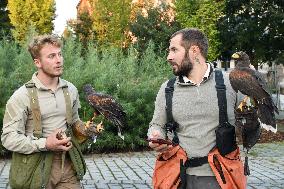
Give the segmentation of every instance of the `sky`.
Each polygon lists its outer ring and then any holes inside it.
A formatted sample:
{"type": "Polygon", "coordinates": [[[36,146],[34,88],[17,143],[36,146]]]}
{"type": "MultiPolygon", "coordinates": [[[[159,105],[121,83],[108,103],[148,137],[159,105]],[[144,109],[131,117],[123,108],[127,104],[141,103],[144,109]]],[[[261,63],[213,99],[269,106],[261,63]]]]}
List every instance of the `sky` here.
{"type": "Polygon", "coordinates": [[[54,21],[54,29],[53,33],[60,35],[62,34],[65,28],[67,20],[76,18],[77,14],[76,7],[79,1],[80,0],[56,0],[56,17],[54,21]]]}

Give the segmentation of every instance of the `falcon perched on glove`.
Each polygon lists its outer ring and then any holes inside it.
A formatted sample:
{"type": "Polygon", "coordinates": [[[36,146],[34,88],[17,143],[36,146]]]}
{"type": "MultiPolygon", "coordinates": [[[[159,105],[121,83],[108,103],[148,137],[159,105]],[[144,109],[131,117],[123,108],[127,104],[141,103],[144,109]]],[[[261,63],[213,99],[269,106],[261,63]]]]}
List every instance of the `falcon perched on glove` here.
{"type": "Polygon", "coordinates": [[[86,84],[84,87],[84,91],[86,95],[86,99],[89,103],[95,110],[94,117],[100,114],[104,116],[105,118],[118,127],[118,134],[123,140],[124,138],[121,134],[121,128],[125,127],[126,125],[126,114],[123,110],[122,106],[117,102],[115,100],[112,96],[109,95],[96,92],[90,84],[86,84]]]}
{"type": "Polygon", "coordinates": [[[245,95],[247,95],[241,103],[237,110],[240,113],[248,111],[247,109],[254,108],[256,112],[256,115],[262,124],[263,128],[276,132],[277,130],[276,122],[275,117],[275,111],[278,115],[278,109],[275,105],[270,95],[265,81],[259,72],[250,68],[250,63],[249,56],[244,52],[240,51],[233,54],[232,58],[235,62],[236,66],[234,70],[231,71],[229,76],[230,82],[232,87],[236,92],[239,91],[245,95]],[[252,105],[253,106],[248,106],[248,99],[252,105]]]}

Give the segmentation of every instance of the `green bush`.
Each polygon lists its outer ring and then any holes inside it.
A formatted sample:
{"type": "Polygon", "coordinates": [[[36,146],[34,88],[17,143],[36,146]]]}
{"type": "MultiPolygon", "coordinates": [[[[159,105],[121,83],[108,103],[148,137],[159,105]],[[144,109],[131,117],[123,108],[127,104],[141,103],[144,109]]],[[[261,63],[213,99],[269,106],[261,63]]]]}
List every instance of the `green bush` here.
{"type": "MultiPolygon", "coordinates": [[[[127,127],[123,128],[124,142],[117,134],[117,128],[105,121],[105,131],[97,138],[97,142],[88,146],[90,143],[83,146],[89,152],[104,152],[123,151],[144,149],[147,145],[145,141],[148,125],[151,120],[154,109],[154,104],[155,98],[160,86],[171,74],[170,68],[166,62],[166,58],[156,55],[154,51],[154,45],[150,43],[142,56],[138,56],[138,50],[130,47],[126,52],[120,49],[110,47],[99,51],[93,44],[89,44],[87,49],[84,49],[84,53],[82,56],[82,45],[71,38],[65,41],[63,49],[64,63],[64,71],[63,78],[73,83],[78,88],[81,103],[80,116],[83,121],[87,121],[92,115],[93,110],[86,101],[82,88],[85,84],[90,83],[96,90],[113,96],[123,107],[127,114],[127,127]]],[[[13,42],[0,41],[0,52],[1,64],[0,68],[1,104],[0,114],[1,118],[1,127],[2,125],[3,115],[6,103],[13,91],[30,79],[35,69],[29,54],[26,50],[18,46],[13,42]]]]}
{"type": "Polygon", "coordinates": [[[77,52],[69,53],[68,49],[77,49],[71,46],[79,44],[71,41],[69,45],[65,45],[64,52],[65,60],[65,65],[68,65],[64,73],[64,78],[77,86],[80,94],[81,107],[80,117],[84,120],[88,120],[92,115],[93,109],[89,106],[85,100],[85,96],[82,90],[84,84],[89,83],[98,91],[111,95],[122,105],[127,113],[127,120],[128,126],[122,130],[126,140],[121,140],[117,135],[117,128],[108,123],[106,126],[106,131],[98,138],[96,143],[91,145],[90,151],[103,152],[110,151],[133,150],[141,149],[146,146],[145,141],[148,125],[152,117],[154,106],[154,101],[158,90],[162,82],[166,80],[171,73],[164,57],[157,56],[154,52],[154,45],[150,44],[140,59],[138,59],[138,54],[136,49],[130,47],[125,54],[121,49],[113,48],[104,49],[100,53],[94,46],[90,45],[83,59],[79,58],[77,52]]]}

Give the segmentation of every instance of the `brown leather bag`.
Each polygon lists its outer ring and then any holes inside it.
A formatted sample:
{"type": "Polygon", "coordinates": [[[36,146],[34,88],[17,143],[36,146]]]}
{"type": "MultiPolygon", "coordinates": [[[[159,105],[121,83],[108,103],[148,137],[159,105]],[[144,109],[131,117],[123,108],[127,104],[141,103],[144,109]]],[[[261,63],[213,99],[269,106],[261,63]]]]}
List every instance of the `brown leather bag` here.
{"type": "Polygon", "coordinates": [[[187,158],[186,152],[178,145],[174,146],[165,152],[158,155],[156,161],[153,176],[153,185],[154,189],[177,189],[180,183],[180,161],[182,158],[183,162],[185,162],[187,158]]]}
{"type": "Polygon", "coordinates": [[[244,174],[244,167],[240,157],[240,153],[239,146],[237,149],[230,153],[225,156],[222,156],[219,152],[217,148],[211,151],[208,155],[208,161],[211,168],[216,177],[217,180],[219,184],[222,189],[244,189],[246,188],[247,180],[245,175],[244,174]]]}

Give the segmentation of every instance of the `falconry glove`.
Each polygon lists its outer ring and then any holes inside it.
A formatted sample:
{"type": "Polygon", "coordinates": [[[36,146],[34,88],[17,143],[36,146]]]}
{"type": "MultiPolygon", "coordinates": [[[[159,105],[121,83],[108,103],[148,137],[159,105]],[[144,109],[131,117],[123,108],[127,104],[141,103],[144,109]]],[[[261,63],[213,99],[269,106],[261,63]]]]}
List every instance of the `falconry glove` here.
{"type": "Polygon", "coordinates": [[[235,125],[241,129],[242,136],[243,142],[243,146],[248,149],[249,149],[255,145],[260,136],[261,132],[260,122],[259,121],[257,115],[257,109],[253,107],[249,107],[251,108],[245,108],[241,111],[240,109],[236,109],[235,112],[235,125]]]}
{"type": "Polygon", "coordinates": [[[72,125],[72,128],[74,135],[75,136],[79,143],[83,143],[85,141],[89,138],[91,138],[94,143],[96,138],[104,129],[102,123],[102,122],[98,124],[97,125],[90,121],[87,121],[86,123],[79,120],[72,125]]]}
{"type": "Polygon", "coordinates": [[[260,136],[261,132],[260,122],[259,121],[257,115],[257,110],[255,107],[251,107],[245,106],[242,110],[239,108],[235,110],[235,125],[240,128],[242,137],[243,145],[243,146],[246,150],[245,152],[245,156],[244,171],[245,175],[250,175],[250,172],[248,164],[248,155],[247,157],[248,152],[257,142],[260,136]]]}
{"type": "Polygon", "coordinates": [[[254,130],[260,126],[260,125],[257,114],[257,109],[253,107],[250,107],[246,106],[245,108],[244,106],[242,110],[239,108],[235,110],[235,125],[238,127],[246,128],[248,130],[254,130]]]}

